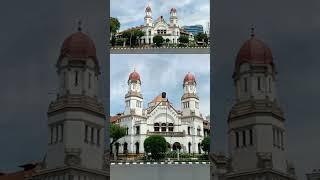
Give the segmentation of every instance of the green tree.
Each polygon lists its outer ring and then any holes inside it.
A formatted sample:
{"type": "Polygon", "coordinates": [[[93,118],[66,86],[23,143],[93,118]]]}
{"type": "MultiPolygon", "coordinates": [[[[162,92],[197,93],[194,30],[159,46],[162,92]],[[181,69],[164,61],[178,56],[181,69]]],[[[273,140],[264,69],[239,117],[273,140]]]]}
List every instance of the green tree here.
{"type": "Polygon", "coordinates": [[[140,40],[141,37],[145,35],[144,31],[143,31],[139,29],[129,29],[127,30],[122,33],[124,38],[128,39],[129,40],[129,44],[132,46],[137,46],[135,45],[139,44],[140,40]]]}
{"type": "Polygon", "coordinates": [[[178,39],[179,42],[183,44],[188,44],[189,42],[189,37],[184,35],[182,37],[181,35],[178,39]]]}
{"type": "Polygon", "coordinates": [[[202,140],[201,145],[202,150],[206,152],[207,154],[210,150],[210,137],[206,137],[202,140]]]}
{"type": "Polygon", "coordinates": [[[153,43],[157,45],[156,46],[160,47],[160,45],[161,47],[164,41],[164,38],[162,36],[158,35],[157,35],[153,37],[153,43]]]}
{"type": "Polygon", "coordinates": [[[117,18],[111,17],[110,18],[110,33],[113,35],[117,33],[117,32],[120,28],[120,23],[117,18]]]}
{"type": "Polygon", "coordinates": [[[168,145],[164,137],[159,135],[152,135],[145,139],[144,144],[144,146],[145,152],[150,153],[151,153],[151,155],[152,159],[157,160],[159,160],[165,157],[165,154],[167,150],[168,146],[168,145]]]}
{"type": "Polygon", "coordinates": [[[119,126],[121,125],[115,124],[111,124],[110,127],[110,138],[112,138],[112,140],[110,144],[111,148],[113,144],[118,140],[126,135],[126,128],[119,126]]]}
{"type": "Polygon", "coordinates": [[[195,38],[196,41],[201,41],[202,43],[202,41],[206,43],[208,43],[208,38],[207,34],[203,33],[199,33],[197,34],[196,34],[194,38],[195,38]]]}

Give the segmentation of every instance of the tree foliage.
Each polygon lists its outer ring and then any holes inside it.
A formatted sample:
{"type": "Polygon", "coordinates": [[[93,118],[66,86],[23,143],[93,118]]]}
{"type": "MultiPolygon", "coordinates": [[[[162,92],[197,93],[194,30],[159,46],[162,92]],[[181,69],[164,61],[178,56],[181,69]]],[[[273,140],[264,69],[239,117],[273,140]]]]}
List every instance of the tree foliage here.
{"type": "Polygon", "coordinates": [[[126,128],[119,126],[121,125],[115,124],[111,124],[110,127],[110,138],[112,138],[112,142],[110,144],[112,147],[112,144],[116,142],[118,140],[126,135],[126,128]]]}
{"type": "Polygon", "coordinates": [[[210,150],[210,137],[206,137],[202,140],[201,145],[202,150],[208,153],[210,150]]]}
{"type": "Polygon", "coordinates": [[[165,157],[165,154],[167,150],[168,146],[166,141],[164,137],[159,135],[152,135],[145,139],[144,144],[144,146],[145,152],[150,153],[151,153],[151,155],[152,159],[159,160],[165,157]]]}
{"type": "Polygon", "coordinates": [[[178,39],[179,42],[184,44],[188,44],[189,42],[189,37],[184,35],[182,37],[181,35],[178,39]]]}
{"type": "Polygon", "coordinates": [[[120,23],[117,18],[111,17],[110,18],[110,31],[112,34],[116,34],[117,32],[120,28],[120,23]]]}
{"type": "Polygon", "coordinates": [[[129,29],[127,30],[122,33],[124,38],[125,38],[130,42],[128,43],[132,45],[130,46],[136,46],[139,42],[141,37],[145,35],[145,32],[139,29],[129,29]]]}
{"type": "Polygon", "coordinates": [[[206,43],[208,43],[208,38],[207,34],[203,33],[199,33],[197,34],[196,34],[194,38],[195,38],[196,41],[202,41],[206,43]]]}
{"type": "Polygon", "coordinates": [[[162,46],[163,42],[165,41],[163,37],[159,35],[157,35],[153,37],[153,43],[157,46],[159,47],[162,46]]]}

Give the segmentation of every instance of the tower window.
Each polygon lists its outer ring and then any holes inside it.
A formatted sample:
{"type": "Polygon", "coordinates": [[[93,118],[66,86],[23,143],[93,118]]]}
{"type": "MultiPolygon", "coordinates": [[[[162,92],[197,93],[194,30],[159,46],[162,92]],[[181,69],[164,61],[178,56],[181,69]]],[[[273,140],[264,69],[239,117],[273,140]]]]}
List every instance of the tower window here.
{"type": "Polygon", "coordinates": [[[188,135],[192,134],[191,133],[190,131],[191,129],[192,128],[188,127],[188,135]]]}
{"type": "Polygon", "coordinates": [[[91,140],[90,138],[91,143],[94,143],[94,129],[95,128],[91,127],[91,140]]]}
{"type": "Polygon", "coordinates": [[[242,138],[243,146],[246,146],[246,131],[244,129],[242,132],[242,138]]]}
{"type": "Polygon", "coordinates": [[[283,132],[281,130],[280,135],[281,145],[280,143],[282,150],[284,147],[283,136],[283,132]]]}
{"type": "Polygon", "coordinates": [[[239,132],[234,133],[236,134],[236,147],[239,147],[239,132]]]}
{"type": "Polygon", "coordinates": [[[64,72],[63,75],[63,82],[62,85],[64,89],[66,86],[66,72],[64,72]]]}
{"type": "Polygon", "coordinates": [[[126,131],[126,135],[128,135],[128,132],[129,128],[127,126],[126,131]]]}
{"type": "Polygon", "coordinates": [[[195,106],[198,110],[199,108],[199,103],[197,102],[195,102],[195,106]]]}
{"type": "Polygon", "coordinates": [[[273,146],[276,146],[276,142],[275,133],[275,128],[273,128],[273,146]]]}
{"type": "Polygon", "coordinates": [[[140,126],[136,126],[136,133],[137,135],[140,134],[140,126]]]}
{"type": "Polygon", "coordinates": [[[88,87],[90,90],[91,86],[91,76],[92,76],[90,72],[88,75],[88,87]]]}
{"type": "Polygon", "coordinates": [[[55,126],[56,133],[54,134],[56,134],[55,139],[55,143],[59,142],[58,141],[59,135],[59,128],[58,127],[60,126],[55,126]]]}
{"type": "Polygon", "coordinates": [[[271,92],[272,85],[271,82],[271,78],[269,78],[269,92],[271,92]]]}
{"type": "Polygon", "coordinates": [[[83,141],[88,142],[88,125],[85,125],[85,140],[83,141]]]}
{"type": "Polygon", "coordinates": [[[75,81],[74,85],[77,86],[78,86],[78,71],[75,71],[75,81]]]}
{"type": "Polygon", "coordinates": [[[247,81],[247,77],[245,77],[244,80],[244,91],[247,92],[247,85],[248,85],[247,81]]]}
{"type": "Polygon", "coordinates": [[[257,77],[257,84],[258,88],[257,86],[259,92],[261,89],[261,78],[259,77],[257,77]]]}
{"type": "Polygon", "coordinates": [[[53,142],[53,126],[50,127],[51,130],[50,133],[51,131],[50,136],[50,144],[54,143],[53,142]]]}
{"type": "Polygon", "coordinates": [[[251,128],[249,131],[250,141],[250,145],[253,145],[253,130],[251,128]]]}
{"type": "Polygon", "coordinates": [[[100,143],[100,129],[97,129],[97,144],[99,147],[100,143]]]}
{"type": "Polygon", "coordinates": [[[60,125],[61,129],[60,142],[64,141],[63,140],[64,132],[64,125],[62,124],[60,125]]]}

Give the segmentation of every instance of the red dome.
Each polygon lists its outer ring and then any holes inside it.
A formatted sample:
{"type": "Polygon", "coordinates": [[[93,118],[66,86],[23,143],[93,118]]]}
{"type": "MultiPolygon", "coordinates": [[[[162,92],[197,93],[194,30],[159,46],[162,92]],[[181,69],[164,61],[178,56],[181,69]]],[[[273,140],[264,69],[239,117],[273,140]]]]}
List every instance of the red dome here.
{"type": "Polygon", "coordinates": [[[96,60],[96,50],[94,42],[91,40],[89,36],[80,31],[75,33],[74,33],[65,39],[62,46],[61,51],[60,57],[65,57],[84,58],[92,58],[96,60]]]}
{"type": "Polygon", "coordinates": [[[133,71],[129,76],[129,80],[135,81],[139,81],[137,80],[141,81],[140,78],[139,72],[138,74],[134,69],[134,73],[133,71]]]}
{"type": "Polygon", "coordinates": [[[185,77],[184,79],[184,83],[189,82],[196,82],[194,75],[189,72],[188,73],[185,77]]]}
{"type": "Polygon", "coordinates": [[[238,53],[236,61],[236,66],[237,68],[243,63],[263,64],[273,64],[273,58],[271,50],[265,43],[258,39],[253,36],[243,44],[238,53]]]}
{"type": "Polygon", "coordinates": [[[176,12],[176,9],[175,8],[171,8],[170,12],[176,12]]]}
{"type": "Polygon", "coordinates": [[[147,6],[145,11],[148,12],[152,12],[151,7],[149,6],[147,6]]]}

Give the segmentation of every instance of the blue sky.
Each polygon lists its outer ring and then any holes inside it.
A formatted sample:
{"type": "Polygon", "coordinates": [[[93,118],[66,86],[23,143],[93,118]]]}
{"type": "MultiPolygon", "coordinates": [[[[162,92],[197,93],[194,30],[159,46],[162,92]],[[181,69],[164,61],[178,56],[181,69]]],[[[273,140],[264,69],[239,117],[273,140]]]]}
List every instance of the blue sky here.
{"type": "Polygon", "coordinates": [[[150,4],[152,11],[153,20],[155,21],[158,17],[162,15],[168,23],[170,9],[174,7],[177,11],[178,20],[181,26],[186,25],[190,25],[201,24],[206,30],[210,17],[210,0],[111,0],[110,4],[111,8],[110,13],[112,17],[117,17],[121,24],[120,30],[126,29],[130,27],[142,25],[144,22],[145,11],[145,7],[150,4]]]}
{"type": "Polygon", "coordinates": [[[144,107],[156,96],[162,92],[166,92],[169,99],[173,104],[175,108],[180,109],[180,99],[183,94],[182,84],[185,75],[189,72],[194,73],[197,83],[197,89],[200,100],[200,109],[203,115],[209,115],[210,113],[210,67],[209,68],[210,55],[206,54],[169,54],[171,55],[165,54],[111,54],[110,87],[110,108],[111,115],[113,115],[124,110],[124,96],[128,89],[127,82],[129,74],[135,69],[140,75],[142,83],[142,92],[144,99],[144,107]]]}

